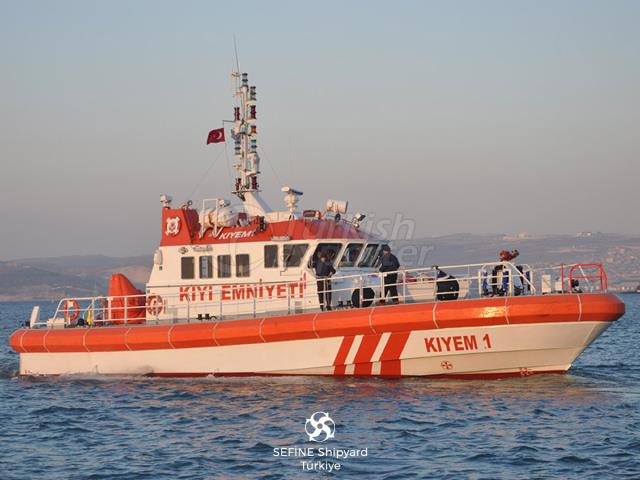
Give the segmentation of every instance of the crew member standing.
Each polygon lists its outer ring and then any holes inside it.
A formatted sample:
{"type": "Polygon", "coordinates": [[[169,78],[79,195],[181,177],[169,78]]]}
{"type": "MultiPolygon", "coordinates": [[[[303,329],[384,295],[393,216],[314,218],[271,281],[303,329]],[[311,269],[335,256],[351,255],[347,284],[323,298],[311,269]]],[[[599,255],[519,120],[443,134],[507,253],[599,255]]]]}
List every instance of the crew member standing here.
{"type": "Polygon", "coordinates": [[[396,256],[391,253],[391,248],[387,245],[383,245],[382,250],[381,265],[379,271],[385,273],[384,278],[384,284],[383,301],[389,295],[392,303],[397,304],[398,303],[398,292],[397,287],[398,277],[397,272],[400,266],[399,262],[396,256]]]}
{"type": "Polygon", "coordinates": [[[321,310],[332,310],[331,305],[332,289],[330,277],[336,272],[331,261],[329,261],[326,252],[322,252],[318,261],[315,262],[314,268],[317,280],[317,291],[321,310]]]}

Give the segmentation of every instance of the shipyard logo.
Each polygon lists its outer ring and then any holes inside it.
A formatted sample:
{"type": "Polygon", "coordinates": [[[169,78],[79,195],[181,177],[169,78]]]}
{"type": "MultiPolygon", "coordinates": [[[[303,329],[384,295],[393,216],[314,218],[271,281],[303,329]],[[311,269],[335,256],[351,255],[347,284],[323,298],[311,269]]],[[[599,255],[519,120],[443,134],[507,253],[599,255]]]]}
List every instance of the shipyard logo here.
{"type": "Polygon", "coordinates": [[[322,442],[335,437],[335,423],[331,418],[327,412],[323,412],[319,411],[312,414],[310,418],[306,419],[305,427],[305,431],[309,438],[309,441],[322,442]]]}

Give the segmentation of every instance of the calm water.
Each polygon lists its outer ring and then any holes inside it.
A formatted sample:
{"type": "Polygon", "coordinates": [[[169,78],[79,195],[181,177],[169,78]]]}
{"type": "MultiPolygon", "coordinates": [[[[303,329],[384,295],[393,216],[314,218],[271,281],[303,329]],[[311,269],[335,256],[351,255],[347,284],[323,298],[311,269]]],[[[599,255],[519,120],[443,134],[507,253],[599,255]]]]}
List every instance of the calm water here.
{"type": "Polygon", "coordinates": [[[492,381],[338,379],[324,378],[163,379],[93,378],[22,379],[15,376],[19,357],[8,348],[7,338],[19,322],[29,317],[30,303],[0,303],[0,479],[65,478],[91,479],[108,478],[285,478],[346,477],[381,478],[591,478],[614,477],[640,478],[640,359],[637,346],[640,335],[640,295],[623,296],[628,313],[586,351],[569,375],[533,377],[492,381]],[[368,448],[368,457],[340,461],[341,470],[333,473],[302,471],[300,458],[273,456],[273,447],[368,448]],[[304,420],[317,410],[328,411],[337,424],[335,439],[321,444],[305,441],[304,420]]]}

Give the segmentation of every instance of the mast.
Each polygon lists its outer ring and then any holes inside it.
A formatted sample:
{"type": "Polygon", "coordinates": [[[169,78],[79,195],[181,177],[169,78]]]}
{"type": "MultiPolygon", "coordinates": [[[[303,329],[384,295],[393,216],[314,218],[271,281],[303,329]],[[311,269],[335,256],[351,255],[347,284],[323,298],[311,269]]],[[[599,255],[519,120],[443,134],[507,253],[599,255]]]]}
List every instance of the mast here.
{"type": "Polygon", "coordinates": [[[257,151],[256,100],[256,86],[249,86],[248,73],[232,72],[232,77],[234,84],[234,95],[239,101],[239,106],[234,107],[234,122],[233,135],[236,161],[234,165],[236,176],[233,193],[241,199],[248,214],[263,216],[271,210],[261,197],[258,182],[258,177],[260,173],[260,159],[257,151]]]}

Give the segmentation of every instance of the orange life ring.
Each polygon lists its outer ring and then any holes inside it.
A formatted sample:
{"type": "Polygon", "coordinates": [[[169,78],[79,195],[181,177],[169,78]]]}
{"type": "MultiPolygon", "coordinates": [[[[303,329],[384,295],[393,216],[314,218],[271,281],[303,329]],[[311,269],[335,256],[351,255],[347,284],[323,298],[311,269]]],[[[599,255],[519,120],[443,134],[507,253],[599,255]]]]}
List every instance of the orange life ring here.
{"type": "Polygon", "coordinates": [[[146,306],[147,304],[147,312],[151,315],[158,316],[163,310],[164,306],[162,297],[158,295],[152,295],[147,297],[146,306]]]}
{"type": "Polygon", "coordinates": [[[78,318],[80,311],[78,301],[74,299],[66,300],[62,309],[63,316],[70,322],[74,321],[78,318]],[[69,314],[72,309],[73,313],[69,314]]]}

